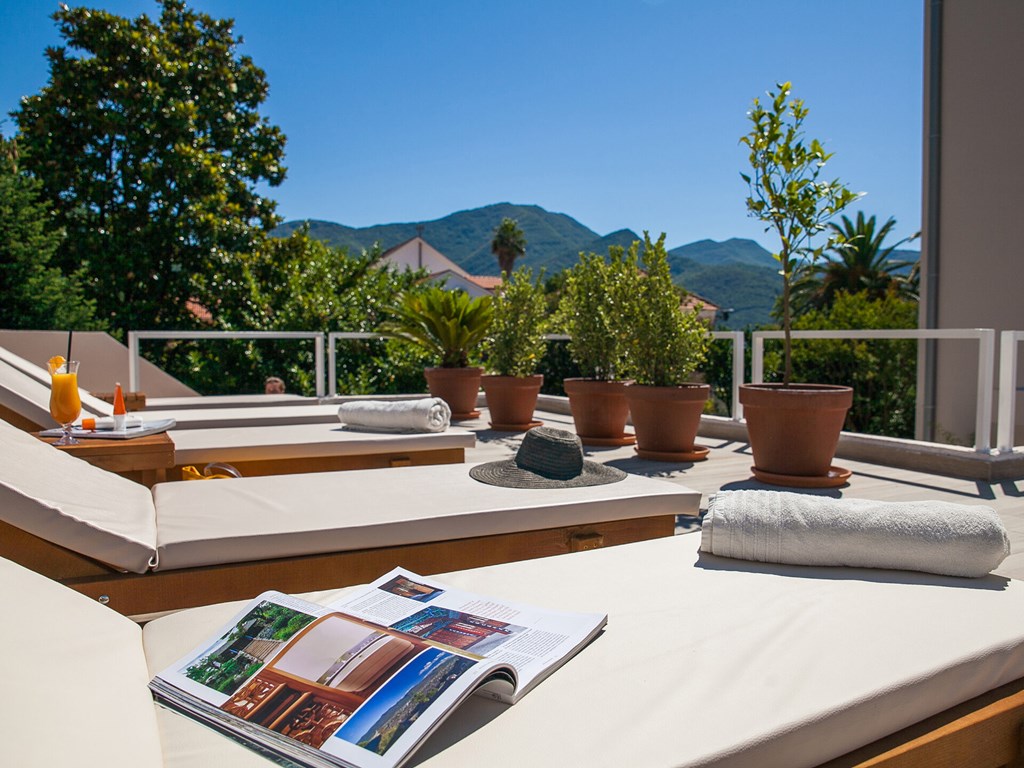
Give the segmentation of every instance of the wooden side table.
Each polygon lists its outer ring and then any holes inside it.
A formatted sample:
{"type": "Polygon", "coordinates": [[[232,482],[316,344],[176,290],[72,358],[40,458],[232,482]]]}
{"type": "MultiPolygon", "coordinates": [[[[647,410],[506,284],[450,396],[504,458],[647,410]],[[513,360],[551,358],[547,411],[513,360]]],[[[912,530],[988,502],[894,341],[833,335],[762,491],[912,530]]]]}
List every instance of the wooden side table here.
{"type": "MultiPolygon", "coordinates": [[[[166,432],[130,439],[81,438],[76,445],[55,447],[103,469],[114,472],[148,487],[167,480],[167,472],[175,466],[174,443],[166,432]]],[[[38,433],[32,433],[41,440],[53,444],[60,438],[54,437],[40,437],[38,433]]]]}

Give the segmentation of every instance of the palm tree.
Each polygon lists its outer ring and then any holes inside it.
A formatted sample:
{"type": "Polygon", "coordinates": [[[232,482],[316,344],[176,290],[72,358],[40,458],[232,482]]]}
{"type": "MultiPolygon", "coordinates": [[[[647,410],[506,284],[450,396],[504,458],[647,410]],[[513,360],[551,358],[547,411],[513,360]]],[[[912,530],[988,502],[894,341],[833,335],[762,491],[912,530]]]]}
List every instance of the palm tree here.
{"type": "Polygon", "coordinates": [[[811,309],[825,310],[833,306],[838,292],[857,293],[866,291],[870,299],[881,299],[893,290],[912,299],[917,299],[919,274],[914,262],[894,260],[891,255],[900,246],[917,238],[921,233],[916,233],[890,246],[883,246],[884,241],[896,224],[896,220],[892,217],[876,230],[876,216],[865,219],[863,212],[858,212],[855,223],[843,214],[840,224],[832,222],[828,224],[836,243],[822,261],[804,265],[793,285],[793,300],[795,312],[800,314],[811,309]]]}
{"type": "Polygon", "coordinates": [[[526,242],[525,237],[516,220],[505,216],[495,231],[494,237],[491,243],[491,251],[497,257],[500,271],[504,275],[511,275],[513,271],[513,266],[516,259],[524,254],[526,249],[526,242]]]}

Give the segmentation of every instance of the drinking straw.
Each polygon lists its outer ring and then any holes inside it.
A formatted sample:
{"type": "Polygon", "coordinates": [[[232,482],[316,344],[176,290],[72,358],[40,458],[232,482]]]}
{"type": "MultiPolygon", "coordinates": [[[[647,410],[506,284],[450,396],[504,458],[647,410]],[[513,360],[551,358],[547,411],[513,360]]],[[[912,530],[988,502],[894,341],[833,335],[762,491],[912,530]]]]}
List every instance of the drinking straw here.
{"type": "Polygon", "coordinates": [[[69,364],[71,360],[72,348],[72,342],[73,330],[69,330],[68,337],[68,341],[66,361],[67,360],[69,364]]]}

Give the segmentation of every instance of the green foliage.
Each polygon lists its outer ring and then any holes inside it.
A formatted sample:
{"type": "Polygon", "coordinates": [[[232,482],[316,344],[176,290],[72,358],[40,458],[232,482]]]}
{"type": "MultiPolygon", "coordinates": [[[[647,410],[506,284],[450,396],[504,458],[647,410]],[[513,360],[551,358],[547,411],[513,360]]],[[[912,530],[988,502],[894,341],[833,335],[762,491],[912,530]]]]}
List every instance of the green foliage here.
{"type": "Polygon", "coordinates": [[[471,357],[486,337],[494,312],[492,296],[483,296],[472,299],[463,291],[449,291],[437,286],[432,286],[418,292],[408,291],[401,295],[397,304],[388,309],[390,319],[384,321],[379,328],[380,332],[393,338],[400,339],[420,347],[439,360],[440,367],[468,367],[471,357]]]}
{"type": "Polygon", "coordinates": [[[268,90],[264,74],[248,57],[237,55],[233,23],[188,10],[182,0],[160,0],[161,14],[156,23],[144,15],[130,20],[102,11],[63,6],[53,15],[66,45],[48,49],[50,80],[39,94],[25,98],[13,115],[18,123],[26,168],[41,181],[42,191],[67,235],[57,252],[58,265],[68,274],[81,267],[86,271],[88,297],[96,301],[98,313],[115,330],[202,327],[186,303],[191,299],[216,310],[219,298],[198,277],[230,268],[234,254],[248,252],[277,221],[274,202],[255,193],[257,183],[279,184],[283,179],[284,135],[258,114],[268,90]]]}
{"type": "MultiPolygon", "coordinates": [[[[655,243],[645,231],[642,258],[643,274],[637,273],[631,299],[620,319],[627,336],[626,343],[631,375],[637,383],[654,386],[677,386],[685,383],[706,359],[709,341],[708,327],[699,319],[696,311],[689,312],[682,310],[680,293],[672,281],[662,233],[655,243]]],[[[635,241],[629,250],[626,262],[636,264],[640,243],[635,241]]]]}
{"type": "MultiPolygon", "coordinates": [[[[915,418],[917,342],[913,340],[859,340],[799,340],[793,342],[793,363],[795,375],[804,381],[853,386],[854,400],[844,428],[850,431],[913,439],[915,418]]],[[[864,329],[911,329],[917,327],[917,303],[891,293],[880,299],[871,298],[867,291],[853,294],[839,292],[831,309],[813,310],[793,321],[795,330],[864,329]]],[[[778,356],[765,356],[766,373],[778,364],[778,356]]]]}
{"type": "Polygon", "coordinates": [[[494,232],[494,236],[491,242],[491,251],[497,258],[501,276],[507,276],[512,274],[515,260],[526,253],[526,239],[516,220],[505,216],[494,232]]]}
{"type": "Polygon", "coordinates": [[[629,254],[620,246],[609,246],[609,258],[593,253],[580,253],[578,262],[567,274],[558,310],[558,323],[564,332],[570,336],[569,351],[582,376],[602,380],[615,380],[628,374],[626,342],[621,319],[631,313],[636,297],[633,292],[637,278],[638,264],[635,250],[629,254]]]}
{"type": "MultiPolygon", "coordinates": [[[[304,228],[283,239],[267,238],[250,253],[238,255],[232,270],[202,277],[207,291],[219,297],[215,315],[218,330],[332,331],[373,332],[397,296],[425,276],[422,272],[381,270],[379,251],[354,257],[312,238],[304,228]]],[[[263,380],[272,374],[284,378],[288,392],[314,395],[315,346],[310,342],[246,340],[215,342],[175,342],[164,348],[162,366],[205,394],[228,392],[263,392],[263,380]]],[[[355,394],[422,391],[422,363],[405,350],[378,340],[339,341],[336,348],[338,392],[355,394]],[[415,385],[418,389],[395,389],[415,385]]]]}
{"type": "Polygon", "coordinates": [[[544,338],[547,310],[542,274],[534,282],[532,270],[522,267],[504,282],[494,300],[494,316],[484,346],[487,368],[495,374],[507,376],[529,376],[535,373],[545,353],[546,344],[544,338]]]}
{"type": "Polygon", "coordinates": [[[845,216],[841,216],[842,226],[831,221],[828,225],[834,241],[822,261],[805,265],[800,269],[792,288],[793,312],[798,315],[811,309],[829,309],[834,303],[839,292],[854,293],[866,292],[869,299],[881,299],[893,291],[914,301],[918,298],[918,274],[914,263],[895,259],[892,254],[900,246],[917,238],[919,232],[888,247],[882,244],[897,222],[891,216],[876,232],[876,216],[865,219],[863,212],[858,212],[855,222],[845,216]]]}
{"type": "Polygon", "coordinates": [[[783,329],[786,335],[784,381],[787,385],[793,379],[790,336],[791,327],[791,288],[795,273],[801,262],[816,262],[835,240],[831,237],[813,247],[812,239],[825,230],[827,221],[859,197],[837,180],[823,182],[818,178],[833,153],[826,153],[817,138],[805,144],[803,127],[808,111],[801,99],[790,98],[791,83],[777,84],[777,93],[768,92],[769,104],[767,110],[756,97],[748,117],[752,125],[751,131],[739,140],[748,147],[752,175],[740,174],[748,186],[749,194],[746,200],[749,215],[766,223],[765,231],[772,231],[779,240],[779,251],[771,255],[780,263],[783,280],[783,329]]]}
{"type": "Polygon", "coordinates": [[[85,298],[78,271],[66,276],[51,262],[62,240],[62,233],[55,225],[46,205],[39,198],[40,186],[37,181],[18,169],[16,143],[0,138],[0,285],[4,286],[0,306],[0,327],[8,329],[57,329],[102,330],[102,324],[95,319],[95,302],[85,298]]]}

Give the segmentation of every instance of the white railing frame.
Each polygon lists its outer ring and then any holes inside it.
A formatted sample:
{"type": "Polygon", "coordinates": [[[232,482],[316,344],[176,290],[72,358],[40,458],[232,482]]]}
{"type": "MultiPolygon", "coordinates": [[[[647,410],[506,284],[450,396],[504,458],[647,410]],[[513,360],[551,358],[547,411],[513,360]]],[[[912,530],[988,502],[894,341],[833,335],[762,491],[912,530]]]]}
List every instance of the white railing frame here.
{"type": "Polygon", "coordinates": [[[337,396],[336,341],[340,339],[358,340],[382,339],[387,337],[379,333],[369,332],[330,332],[327,336],[328,368],[327,375],[327,397],[333,397],[337,396]]]}
{"type": "MultiPolygon", "coordinates": [[[[976,328],[972,329],[915,329],[893,330],[845,330],[791,331],[792,339],[823,339],[842,340],[865,339],[955,340],[976,340],[979,344],[978,389],[976,406],[974,450],[980,453],[991,453],[995,341],[995,329],[976,328]]],[[[755,331],[752,335],[752,384],[763,383],[763,373],[764,339],[784,339],[784,331],[755,331]]]]}
{"type": "Polygon", "coordinates": [[[733,349],[733,366],[730,410],[732,414],[731,420],[735,422],[743,421],[743,410],[739,398],[739,388],[744,379],[744,367],[745,333],[741,331],[720,331],[711,333],[712,338],[716,340],[731,340],[733,349]]]}
{"type": "Polygon", "coordinates": [[[199,339],[229,340],[234,339],[311,339],[315,341],[315,378],[317,397],[324,397],[324,356],[325,336],[323,332],[250,331],[128,331],[129,362],[129,391],[139,391],[139,341],[146,339],[180,340],[199,339]]]}
{"type": "Polygon", "coordinates": [[[1024,340],[1024,331],[1007,330],[1000,333],[999,395],[997,425],[997,446],[1000,453],[1008,453],[1014,450],[1015,410],[1017,386],[1018,343],[1024,340]]]}

